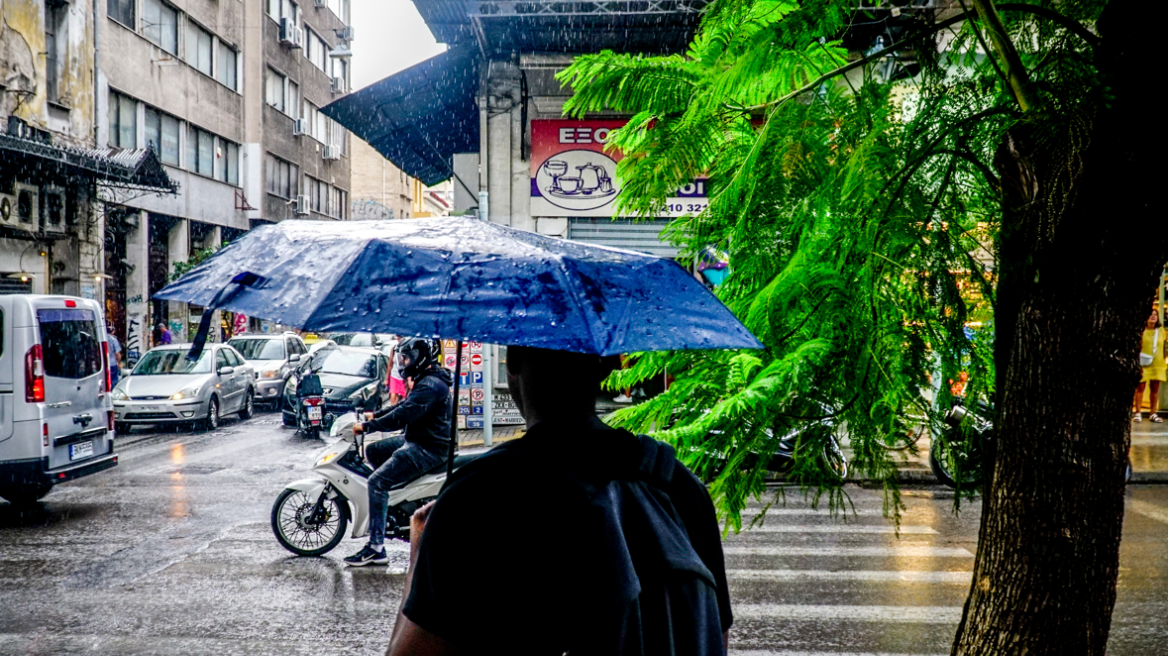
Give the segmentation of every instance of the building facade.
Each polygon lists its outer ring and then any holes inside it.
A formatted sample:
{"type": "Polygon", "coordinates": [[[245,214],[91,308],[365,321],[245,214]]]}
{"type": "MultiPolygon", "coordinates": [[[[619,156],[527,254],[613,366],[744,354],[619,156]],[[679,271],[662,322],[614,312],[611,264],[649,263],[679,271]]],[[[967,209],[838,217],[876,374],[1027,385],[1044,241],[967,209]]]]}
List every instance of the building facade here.
{"type": "Polygon", "coordinates": [[[416,179],[409,176],[364,141],[354,136],[351,140],[352,157],[351,184],[352,205],[351,212],[353,220],[370,220],[412,218],[416,179]]]}
{"type": "Polygon", "coordinates": [[[350,175],[348,134],[318,110],[349,90],[349,0],[267,0],[248,2],[233,0],[100,0],[95,56],[98,71],[96,87],[96,145],[124,149],[149,148],[178,186],[177,195],[127,194],[108,199],[106,214],[106,298],[116,333],[143,350],[151,344],[151,327],[164,323],[181,340],[191,337],[202,308],[150,300],[186,262],[203,257],[257,225],[289,219],[347,219],[350,175]]]}
{"type": "Polygon", "coordinates": [[[113,196],[139,194],[173,194],[174,188],[153,153],[145,149],[111,150],[100,144],[96,135],[101,115],[95,103],[95,17],[92,3],[70,3],[63,0],[0,0],[0,293],[55,293],[103,299],[107,281],[105,238],[107,220],[102,200],[113,196]]]}

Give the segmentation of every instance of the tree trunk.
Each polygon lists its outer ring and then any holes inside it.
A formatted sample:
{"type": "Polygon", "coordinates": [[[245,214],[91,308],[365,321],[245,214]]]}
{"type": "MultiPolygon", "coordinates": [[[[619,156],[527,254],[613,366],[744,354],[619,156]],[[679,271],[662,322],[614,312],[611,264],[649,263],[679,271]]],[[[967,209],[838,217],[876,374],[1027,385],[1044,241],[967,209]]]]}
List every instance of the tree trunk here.
{"type": "Polygon", "coordinates": [[[999,246],[999,286],[996,312],[997,414],[998,457],[985,493],[972,586],[952,654],[999,656],[1010,654],[1104,655],[1115,598],[1124,503],[1124,483],[1133,391],[1139,379],[1139,335],[1150,312],[1159,272],[1168,259],[1168,236],[1163,236],[1152,206],[1163,138],[1145,98],[1153,42],[1148,17],[1137,14],[1134,2],[1112,2],[1098,26],[1104,41],[1094,56],[1114,95],[1074,115],[1047,107],[1008,134],[995,162],[1002,179],[1004,217],[999,246]]]}

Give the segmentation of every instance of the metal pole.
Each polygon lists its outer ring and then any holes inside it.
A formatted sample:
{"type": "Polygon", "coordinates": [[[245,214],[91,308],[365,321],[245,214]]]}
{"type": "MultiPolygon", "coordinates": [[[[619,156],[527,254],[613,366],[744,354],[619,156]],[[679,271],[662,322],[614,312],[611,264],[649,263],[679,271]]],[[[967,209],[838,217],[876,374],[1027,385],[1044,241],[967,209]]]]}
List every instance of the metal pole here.
{"type": "Polygon", "coordinates": [[[493,445],[493,394],[492,367],[494,346],[483,344],[482,378],[484,395],[483,404],[483,434],[484,446],[489,447],[493,445]]]}
{"type": "Polygon", "coordinates": [[[448,455],[447,478],[452,476],[458,435],[457,434],[458,399],[459,391],[459,369],[461,365],[462,347],[462,338],[457,339],[453,392],[451,406],[450,445],[448,455]]]}

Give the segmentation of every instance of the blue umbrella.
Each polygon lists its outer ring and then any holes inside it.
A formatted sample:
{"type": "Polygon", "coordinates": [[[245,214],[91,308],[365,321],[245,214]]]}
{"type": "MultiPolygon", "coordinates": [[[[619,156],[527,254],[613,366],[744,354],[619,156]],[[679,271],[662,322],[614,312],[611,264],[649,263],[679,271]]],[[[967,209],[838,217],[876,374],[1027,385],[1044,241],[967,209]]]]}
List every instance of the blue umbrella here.
{"type": "Polygon", "coordinates": [[[762,348],[761,343],[696,279],[673,261],[635,252],[552,238],[473,219],[443,217],[407,220],[347,222],[291,220],[253,230],[153,296],[157,298],[221,308],[315,331],[376,332],[427,336],[608,355],[659,350],[762,348]]]}

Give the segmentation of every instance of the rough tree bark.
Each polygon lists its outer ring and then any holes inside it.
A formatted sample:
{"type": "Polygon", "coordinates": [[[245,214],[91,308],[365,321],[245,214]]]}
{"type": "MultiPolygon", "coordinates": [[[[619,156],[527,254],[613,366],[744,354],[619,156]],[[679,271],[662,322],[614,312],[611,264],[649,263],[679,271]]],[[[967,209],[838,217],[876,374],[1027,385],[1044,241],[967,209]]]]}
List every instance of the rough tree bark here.
{"type": "Polygon", "coordinates": [[[1132,393],[1138,380],[1139,334],[1149,312],[1160,269],[1168,260],[1168,242],[1155,222],[1156,179],[1164,139],[1148,94],[1155,23],[1135,3],[1118,0],[1109,5],[1097,27],[1104,42],[1095,50],[1096,63],[1112,93],[1092,110],[1072,116],[1054,114],[1059,108],[1039,108],[1007,135],[995,161],[1002,181],[1004,219],[999,245],[1000,273],[996,314],[997,412],[998,455],[992,479],[986,486],[973,584],[953,646],[953,655],[1104,655],[1116,593],[1132,393]]]}

